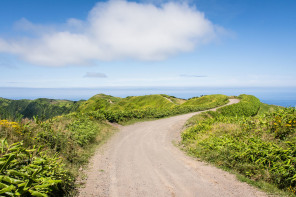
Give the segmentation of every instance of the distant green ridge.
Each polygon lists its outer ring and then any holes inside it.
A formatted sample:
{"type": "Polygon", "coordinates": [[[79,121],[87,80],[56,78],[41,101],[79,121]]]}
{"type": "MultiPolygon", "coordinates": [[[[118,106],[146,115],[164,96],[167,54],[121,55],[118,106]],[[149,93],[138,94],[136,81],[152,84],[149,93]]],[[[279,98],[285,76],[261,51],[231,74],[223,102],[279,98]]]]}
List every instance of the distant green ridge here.
{"type": "Polygon", "coordinates": [[[25,99],[19,100],[12,100],[8,99],[0,98],[0,118],[3,119],[19,119],[23,117],[26,118],[33,118],[33,116],[38,116],[43,119],[47,119],[60,115],[65,114],[76,111],[76,110],[82,101],[77,101],[79,102],[74,101],[62,100],[51,99],[41,98],[34,100],[29,100],[25,99]]]}

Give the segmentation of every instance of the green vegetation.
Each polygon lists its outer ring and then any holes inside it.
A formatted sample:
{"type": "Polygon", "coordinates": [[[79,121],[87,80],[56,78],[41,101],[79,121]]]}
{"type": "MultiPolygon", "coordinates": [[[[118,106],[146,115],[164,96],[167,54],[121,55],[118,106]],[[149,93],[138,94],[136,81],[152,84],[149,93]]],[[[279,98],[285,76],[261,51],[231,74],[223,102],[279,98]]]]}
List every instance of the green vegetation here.
{"type": "MultiPolygon", "coordinates": [[[[145,107],[141,108],[139,107],[129,110],[127,106],[125,110],[110,110],[102,111],[108,121],[122,123],[135,119],[141,120],[142,119],[146,119],[161,118],[179,114],[182,114],[192,112],[200,111],[216,107],[228,103],[228,97],[223,95],[217,95],[213,96],[217,99],[208,99],[208,102],[204,102],[201,104],[191,105],[187,105],[186,102],[178,105],[173,103],[162,97],[162,103],[159,95],[151,95],[143,99],[142,97],[132,99],[138,101],[135,103],[140,103],[145,107]],[[158,102],[153,103],[149,102],[154,98],[158,98],[158,102]],[[145,105],[143,105],[143,101],[147,101],[145,105]],[[169,103],[166,106],[165,103],[169,103]],[[149,103],[150,105],[146,104],[149,103]]],[[[198,99],[204,99],[202,96],[201,98],[198,99]]],[[[124,104],[127,105],[129,104],[124,104]]]]}
{"type": "Polygon", "coordinates": [[[33,120],[24,119],[20,122],[12,122],[8,120],[0,120],[0,137],[3,141],[2,146],[2,152],[0,160],[0,194],[6,196],[13,196],[17,195],[26,196],[64,196],[73,195],[75,179],[78,175],[78,169],[87,163],[90,156],[96,145],[102,143],[114,130],[109,124],[98,116],[92,116],[88,114],[72,113],[71,114],[60,116],[44,121],[35,116],[33,120]],[[23,173],[21,174],[14,174],[15,170],[23,173]],[[10,183],[10,179],[16,181],[10,183]]]}
{"type": "Polygon", "coordinates": [[[182,104],[185,106],[203,105],[212,105],[214,104],[221,105],[221,103],[224,103],[225,105],[225,101],[228,101],[228,97],[224,95],[218,94],[214,94],[216,95],[208,95],[200,97],[196,97],[192,98],[182,104]]]}
{"type": "Polygon", "coordinates": [[[166,98],[170,101],[174,103],[175,104],[182,104],[186,102],[186,100],[184,99],[176,98],[176,97],[163,94],[160,95],[166,98]]]}
{"type": "Polygon", "coordinates": [[[262,115],[267,112],[273,112],[280,109],[283,109],[283,107],[274,105],[270,105],[263,103],[261,103],[260,108],[257,115],[262,115]]]}
{"type": "MultiPolygon", "coordinates": [[[[86,164],[94,148],[112,134],[114,130],[109,122],[125,123],[131,121],[168,117],[173,115],[204,110],[220,106],[228,102],[228,97],[224,95],[212,95],[197,97],[187,100],[181,99],[166,95],[157,95],[135,96],[124,98],[113,97],[108,95],[98,94],[88,100],[76,102],[60,100],[42,99],[17,101],[0,98],[0,137],[1,141],[0,148],[0,195],[7,196],[66,196],[75,193],[75,180],[81,167],[86,164]]],[[[291,193],[295,193],[296,187],[295,152],[296,137],[295,130],[296,126],[295,109],[272,106],[261,103],[256,97],[248,95],[239,95],[240,103],[218,109],[217,112],[206,112],[192,118],[187,123],[188,129],[182,134],[183,144],[189,153],[226,169],[230,169],[240,174],[242,180],[264,187],[269,184],[291,193]]]]}
{"type": "Polygon", "coordinates": [[[19,100],[12,100],[0,98],[0,119],[20,120],[23,118],[33,118],[33,116],[37,116],[43,120],[51,118],[58,115],[67,114],[76,110],[79,106],[82,101],[76,102],[75,101],[61,100],[48,99],[42,98],[34,100],[25,100],[27,99],[19,100]]]}
{"type": "Polygon", "coordinates": [[[161,95],[146,95],[144,96],[134,96],[128,97],[122,100],[111,107],[110,110],[134,110],[146,108],[151,108],[155,107],[160,108],[166,108],[175,105],[169,98],[161,95]]]}
{"type": "Polygon", "coordinates": [[[109,95],[99,94],[92,97],[88,100],[82,103],[78,109],[78,111],[82,112],[86,112],[102,110],[110,110],[114,111],[119,110],[136,110],[145,108],[149,107],[150,108],[165,108],[176,105],[179,105],[185,102],[185,100],[176,98],[175,97],[162,94],[163,95],[155,95],[135,96],[131,96],[124,98],[114,97],[109,95]]]}
{"type": "Polygon", "coordinates": [[[113,105],[121,100],[122,100],[122,98],[110,96],[110,95],[99,94],[92,97],[88,100],[84,102],[82,102],[78,109],[78,111],[83,112],[88,112],[92,111],[103,110],[107,109],[112,105],[113,105]]]}
{"type": "Polygon", "coordinates": [[[137,120],[161,118],[170,116],[180,114],[204,110],[220,106],[228,102],[228,97],[224,95],[213,95],[205,96],[192,100],[187,101],[183,99],[179,99],[174,97],[162,94],[158,95],[132,96],[124,98],[123,99],[106,95],[101,94],[93,97],[87,101],[81,104],[78,110],[83,113],[87,113],[93,115],[98,116],[111,122],[115,122],[123,124],[130,121],[134,122],[137,120]]]}
{"type": "Polygon", "coordinates": [[[223,95],[212,95],[194,99],[189,102],[185,100],[166,95],[156,95],[138,96],[123,98],[113,97],[108,95],[98,94],[86,101],[74,102],[70,101],[46,99],[26,100],[16,100],[0,99],[0,150],[0,196],[71,196],[75,194],[75,181],[78,176],[80,168],[87,163],[95,147],[101,143],[115,131],[109,122],[125,123],[128,121],[135,121],[150,118],[160,118],[178,114],[208,109],[224,104],[228,102],[228,97],[223,95]]]}
{"type": "Polygon", "coordinates": [[[247,117],[249,116],[253,116],[257,114],[260,108],[260,103],[261,103],[259,99],[253,96],[249,95],[241,95],[238,97],[240,100],[240,102],[236,104],[223,107],[223,108],[218,109],[218,112],[222,114],[220,115],[227,116],[243,116],[247,117]]]}
{"type": "Polygon", "coordinates": [[[241,175],[241,180],[250,180],[247,182],[252,183],[269,191],[275,193],[276,189],[272,188],[271,185],[288,193],[287,194],[294,195],[296,191],[296,169],[295,165],[296,161],[296,112],[295,108],[283,108],[261,104],[257,98],[249,95],[240,95],[241,102],[233,105],[221,108],[215,112],[205,112],[199,115],[192,117],[187,123],[188,128],[182,133],[182,143],[185,149],[189,154],[207,161],[225,169],[230,170],[241,175]]]}
{"type": "Polygon", "coordinates": [[[38,196],[57,195],[62,194],[58,191],[62,191],[66,184],[62,184],[62,182],[69,182],[68,179],[71,179],[66,172],[57,157],[49,157],[46,153],[41,151],[40,147],[38,148],[28,149],[24,147],[22,142],[18,142],[10,145],[9,146],[5,138],[0,143],[1,147],[0,152],[1,157],[0,162],[0,196],[38,196]]]}

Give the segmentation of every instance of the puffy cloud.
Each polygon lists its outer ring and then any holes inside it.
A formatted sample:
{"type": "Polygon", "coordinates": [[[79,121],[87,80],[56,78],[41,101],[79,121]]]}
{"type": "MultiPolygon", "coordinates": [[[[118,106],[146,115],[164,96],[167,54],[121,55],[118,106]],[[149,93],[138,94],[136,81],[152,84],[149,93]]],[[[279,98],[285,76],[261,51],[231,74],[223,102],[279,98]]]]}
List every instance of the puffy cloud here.
{"type": "MultiPolygon", "coordinates": [[[[6,52],[18,55],[23,59],[34,64],[38,65],[59,66],[77,64],[81,65],[93,60],[101,60],[105,61],[123,59],[152,60],[163,60],[176,53],[191,51],[197,46],[204,44],[214,39],[217,34],[217,28],[200,12],[195,7],[191,7],[184,3],[169,2],[158,6],[147,3],[142,4],[140,3],[117,0],[112,0],[107,2],[99,3],[91,10],[86,21],[82,21],[74,18],[69,19],[63,28],[58,28],[54,31],[42,31],[43,33],[38,32],[39,37],[24,38],[21,40],[9,41],[0,39],[0,52],[6,52]]],[[[36,29],[40,30],[39,26],[32,23],[24,19],[18,25],[24,29],[28,29],[32,30],[36,29]]],[[[43,25],[41,29],[47,29],[43,25]]]]}
{"type": "Polygon", "coordinates": [[[83,76],[86,78],[107,78],[107,75],[103,73],[92,72],[88,72],[83,76]]]}

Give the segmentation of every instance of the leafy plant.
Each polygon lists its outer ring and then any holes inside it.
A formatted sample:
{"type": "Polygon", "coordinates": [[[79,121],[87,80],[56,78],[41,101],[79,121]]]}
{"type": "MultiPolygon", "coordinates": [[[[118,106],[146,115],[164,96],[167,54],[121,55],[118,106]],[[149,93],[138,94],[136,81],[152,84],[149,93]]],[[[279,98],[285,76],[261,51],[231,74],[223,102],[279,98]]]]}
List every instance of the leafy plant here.
{"type": "Polygon", "coordinates": [[[70,186],[69,182],[72,178],[64,168],[58,157],[49,157],[46,153],[41,151],[41,147],[34,147],[31,149],[27,149],[23,147],[23,143],[21,142],[14,143],[9,145],[5,139],[1,139],[0,160],[0,196],[45,196],[62,195],[66,192],[66,188],[70,186]]]}

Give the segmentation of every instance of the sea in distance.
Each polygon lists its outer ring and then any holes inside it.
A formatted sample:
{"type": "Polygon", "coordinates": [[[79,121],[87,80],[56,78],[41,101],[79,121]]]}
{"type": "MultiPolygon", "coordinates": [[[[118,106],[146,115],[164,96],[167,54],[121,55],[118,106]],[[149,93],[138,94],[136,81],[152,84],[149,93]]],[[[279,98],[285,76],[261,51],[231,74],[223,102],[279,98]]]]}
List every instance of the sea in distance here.
{"type": "Polygon", "coordinates": [[[234,95],[237,96],[241,94],[248,94],[253,95],[260,99],[260,102],[287,107],[296,107],[296,87],[248,87],[109,87],[87,88],[27,88],[5,87],[0,87],[0,97],[11,99],[33,99],[40,98],[63,99],[78,101],[79,100],[86,100],[93,96],[93,95],[101,93],[119,97],[136,96],[154,94],[166,94],[180,98],[188,99],[189,98],[203,95],[218,94],[222,94],[230,96],[234,95]]]}

